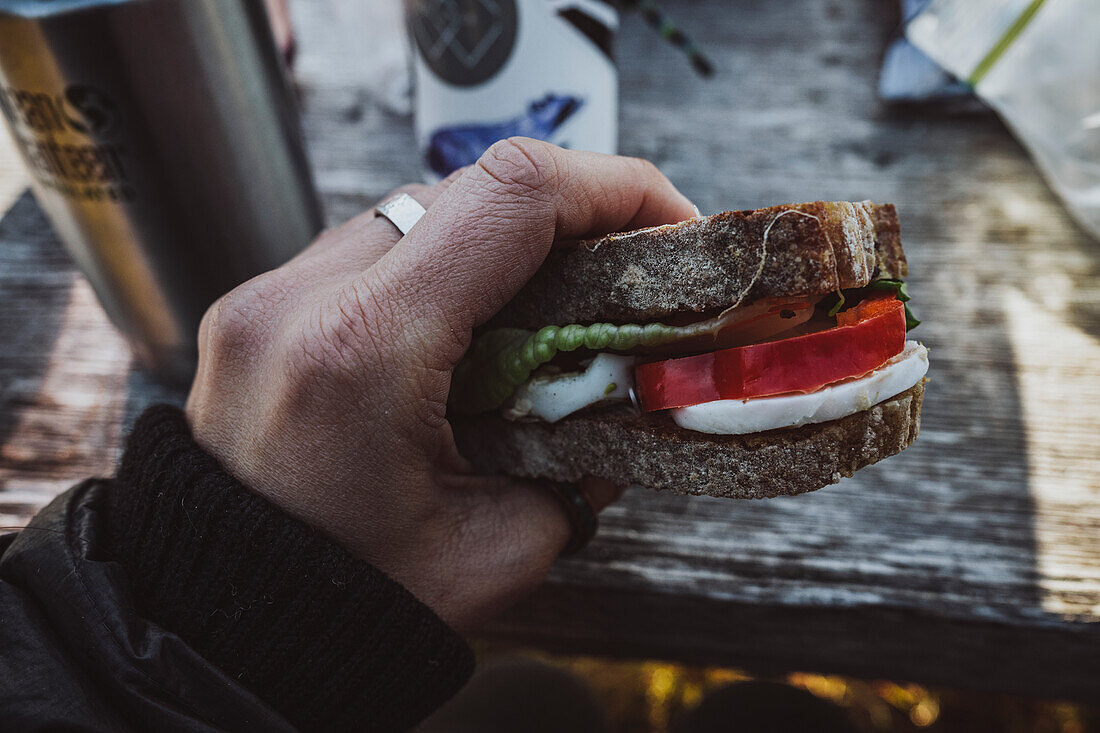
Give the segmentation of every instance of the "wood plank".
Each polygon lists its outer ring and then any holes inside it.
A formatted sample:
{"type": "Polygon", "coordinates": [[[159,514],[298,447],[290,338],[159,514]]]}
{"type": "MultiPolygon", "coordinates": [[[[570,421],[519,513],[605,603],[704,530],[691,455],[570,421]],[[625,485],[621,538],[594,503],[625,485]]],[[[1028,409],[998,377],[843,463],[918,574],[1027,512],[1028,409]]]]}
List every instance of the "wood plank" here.
{"type": "MultiPolygon", "coordinates": [[[[1100,685],[1100,420],[1100,250],[1069,219],[1018,145],[992,115],[946,117],[885,109],[874,97],[877,64],[891,20],[882,16],[883,3],[746,0],[737,4],[683,1],[664,3],[713,57],[719,72],[711,81],[694,78],[680,57],[629,16],[620,43],[623,153],[653,158],[704,212],[820,198],[892,201],[899,205],[916,309],[925,322],[915,334],[933,350],[922,434],[910,450],[839,485],[807,496],[748,503],[633,491],[605,514],[600,534],[585,554],[558,562],[546,586],[490,629],[490,634],[564,649],[711,661],[754,667],[828,670],[1087,699],[1100,685]]],[[[0,525],[22,521],[54,492],[88,473],[109,471],[131,417],[150,401],[181,398],[132,371],[125,349],[89,298],[29,199],[21,199],[0,223],[0,471],[0,525]]],[[[323,41],[324,25],[310,22],[313,4],[304,0],[294,5],[302,41],[304,125],[331,222],[342,221],[418,174],[409,119],[382,109],[344,73],[331,85],[322,70],[345,63],[323,41]]]]}
{"type": "Polygon", "coordinates": [[[0,526],[20,526],[57,493],[89,475],[110,475],[120,450],[123,429],[144,406],[157,401],[181,401],[182,395],[169,387],[162,387],[131,367],[132,357],[122,337],[111,327],[86,281],[79,277],[28,191],[0,220],[0,299],[5,317],[0,320],[0,526]]]}

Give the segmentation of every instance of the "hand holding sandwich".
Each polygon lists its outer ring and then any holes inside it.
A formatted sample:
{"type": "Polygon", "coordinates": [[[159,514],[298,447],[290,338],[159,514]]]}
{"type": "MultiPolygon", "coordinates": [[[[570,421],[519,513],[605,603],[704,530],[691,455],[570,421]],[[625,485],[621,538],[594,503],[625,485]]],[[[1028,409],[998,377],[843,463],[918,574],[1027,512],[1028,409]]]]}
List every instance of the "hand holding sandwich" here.
{"type": "MultiPolygon", "coordinates": [[[[563,511],[548,491],[522,479],[477,477],[457,451],[446,415],[452,371],[470,344],[472,330],[490,319],[538,270],[555,241],[680,221],[694,215],[693,206],[651,164],[635,159],[567,151],[528,139],[497,143],[477,164],[432,187],[404,188],[429,211],[403,239],[388,221],[365,214],[323,234],[309,249],[283,267],[245,283],[210,308],[200,332],[200,365],[186,409],[196,439],[242,482],[400,581],[459,630],[470,627],[540,583],[571,531],[563,511]]],[[[597,510],[614,500],[619,492],[610,482],[591,480],[584,487],[597,510]]]]}

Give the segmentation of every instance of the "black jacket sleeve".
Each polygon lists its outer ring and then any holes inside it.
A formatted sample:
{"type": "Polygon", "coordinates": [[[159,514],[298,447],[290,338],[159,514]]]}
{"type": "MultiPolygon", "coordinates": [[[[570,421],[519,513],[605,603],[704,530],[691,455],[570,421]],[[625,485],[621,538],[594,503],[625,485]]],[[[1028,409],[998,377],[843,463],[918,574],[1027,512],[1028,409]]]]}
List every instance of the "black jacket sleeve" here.
{"type": "Polygon", "coordinates": [[[137,422],[115,480],[88,480],[56,498],[20,534],[0,537],[0,717],[15,730],[406,730],[453,694],[472,672],[472,654],[461,638],[403,587],[241,486],[195,444],[178,409],[152,408],[137,422]]]}

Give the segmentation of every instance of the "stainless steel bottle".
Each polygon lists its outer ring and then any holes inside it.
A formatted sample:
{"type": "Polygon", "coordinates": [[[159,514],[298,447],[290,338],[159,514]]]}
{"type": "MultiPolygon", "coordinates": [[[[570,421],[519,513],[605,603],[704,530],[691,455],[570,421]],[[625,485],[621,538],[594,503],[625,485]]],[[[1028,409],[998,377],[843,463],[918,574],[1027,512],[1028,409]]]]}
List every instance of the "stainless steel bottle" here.
{"type": "Polygon", "coordinates": [[[186,381],[194,369],[196,331],[204,309],[220,295],[250,277],[282,263],[306,245],[322,225],[322,216],[301,141],[295,101],[269,28],[262,0],[0,0],[0,109],[27,165],[35,196],[117,327],[127,336],[142,363],[168,377],[186,381]]]}

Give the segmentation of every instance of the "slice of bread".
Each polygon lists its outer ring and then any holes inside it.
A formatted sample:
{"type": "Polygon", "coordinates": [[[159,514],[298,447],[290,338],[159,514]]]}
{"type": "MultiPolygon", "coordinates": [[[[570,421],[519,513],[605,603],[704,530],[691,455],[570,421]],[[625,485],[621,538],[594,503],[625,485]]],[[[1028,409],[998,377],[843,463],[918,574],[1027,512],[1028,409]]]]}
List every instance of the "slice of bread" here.
{"type": "Polygon", "coordinates": [[[865,285],[876,275],[895,278],[907,275],[896,211],[892,205],[875,205],[868,202],[816,202],[778,206],[752,211],[725,212],[676,224],[611,235],[554,249],[534,277],[488,326],[536,329],[546,325],[587,324],[596,322],[645,323],[678,313],[705,311],[765,297],[809,296],[865,285]]]}
{"type": "Polygon", "coordinates": [[[866,466],[898,453],[913,442],[919,430],[924,381],[907,391],[853,415],[825,423],[737,436],[710,435],[677,428],[667,417],[639,416],[629,407],[593,409],[566,418],[556,423],[506,421],[496,413],[472,418],[451,418],[458,447],[480,473],[498,473],[559,481],[576,481],[588,474],[620,483],[684,493],[733,498],[762,498],[803,493],[832,484],[866,466]]]}

